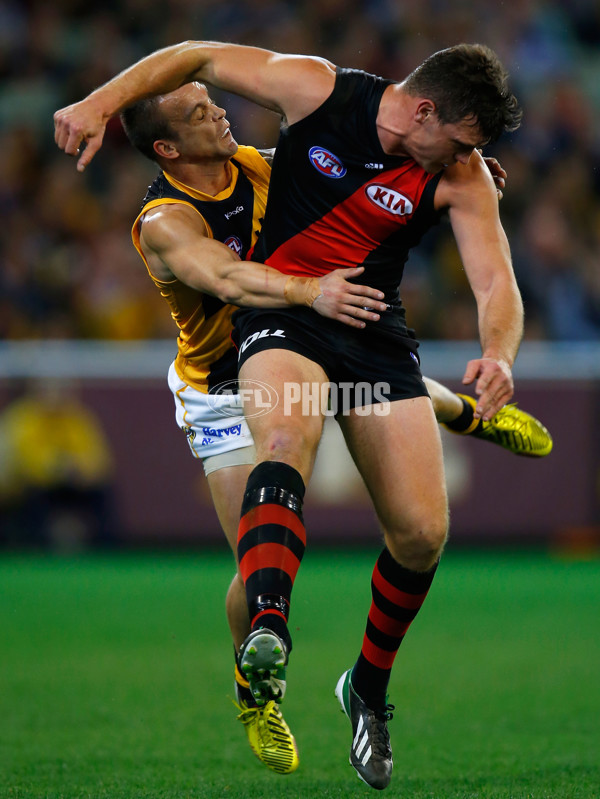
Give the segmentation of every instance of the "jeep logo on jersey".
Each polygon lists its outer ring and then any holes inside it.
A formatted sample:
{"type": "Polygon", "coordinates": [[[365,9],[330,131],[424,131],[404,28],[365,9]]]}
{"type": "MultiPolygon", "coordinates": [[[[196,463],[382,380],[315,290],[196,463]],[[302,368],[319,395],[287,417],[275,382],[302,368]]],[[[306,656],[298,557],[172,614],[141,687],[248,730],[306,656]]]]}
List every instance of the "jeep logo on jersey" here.
{"type": "Polygon", "coordinates": [[[313,146],[309,151],[309,158],[313,166],[322,174],[328,177],[338,179],[343,177],[347,171],[341,160],[335,155],[326,149],[318,146],[313,146]]]}
{"type": "Polygon", "coordinates": [[[365,190],[368,198],[376,205],[394,215],[402,216],[411,214],[413,211],[413,204],[407,197],[396,191],[388,187],[376,184],[369,184],[365,190]]]}
{"type": "Polygon", "coordinates": [[[224,244],[234,251],[237,255],[241,257],[242,251],[242,243],[238,237],[234,236],[229,236],[224,242],[224,244]]]}

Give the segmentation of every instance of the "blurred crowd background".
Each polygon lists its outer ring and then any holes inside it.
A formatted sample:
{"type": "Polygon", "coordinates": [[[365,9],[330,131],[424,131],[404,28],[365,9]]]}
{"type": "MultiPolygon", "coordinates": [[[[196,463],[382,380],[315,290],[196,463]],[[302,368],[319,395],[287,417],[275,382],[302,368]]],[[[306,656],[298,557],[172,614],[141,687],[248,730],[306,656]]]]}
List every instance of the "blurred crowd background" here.
{"type": "MultiPolygon", "coordinates": [[[[258,45],[284,52],[311,54],[400,80],[432,52],[460,42],[484,42],[497,51],[511,74],[512,88],[525,110],[521,129],[488,148],[510,176],[500,207],[526,309],[526,339],[564,344],[600,341],[600,7],[598,0],[107,0],[100,4],[79,0],[0,0],[0,344],[60,340],[77,340],[93,346],[131,341],[155,355],[157,339],[174,348],[176,327],[131,243],[130,228],[157,167],[130,148],[117,118],[108,127],[103,148],[83,175],[54,142],[53,111],[80,99],[127,66],[156,49],[188,39],[210,39],[258,45]]],[[[0,543],[46,545],[62,550],[118,542],[222,539],[200,471],[171,418],[172,402],[162,376],[153,382],[111,381],[17,380],[9,370],[7,381],[0,379],[0,543]]],[[[544,420],[555,436],[554,456],[532,466],[494,448],[449,440],[444,444],[453,508],[453,529],[466,540],[491,540],[503,536],[587,538],[592,527],[598,541],[599,478],[598,443],[589,431],[598,429],[598,395],[595,386],[571,383],[520,387],[519,402],[544,420]],[[519,514],[499,497],[521,498],[519,514]],[[569,425],[564,424],[564,404],[570,407],[569,425]],[[504,489],[498,496],[490,472],[504,489]]],[[[447,222],[429,233],[409,261],[402,287],[409,322],[422,340],[477,340],[475,305],[447,222]]],[[[362,485],[342,442],[328,439],[313,481],[311,531],[317,536],[371,535],[374,523],[362,485]]],[[[238,98],[212,91],[214,99],[226,109],[237,141],[261,147],[275,146],[280,119],[238,98]]],[[[4,354],[24,351],[4,346],[4,354]]]]}
{"type": "MultiPolygon", "coordinates": [[[[4,339],[47,338],[141,339],[174,336],[175,328],[130,241],[130,227],[156,168],[131,149],[116,119],[109,125],[104,148],[84,175],[77,173],[74,161],[54,147],[52,115],[56,109],[77,100],[139,58],[160,47],[188,39],[212,39],[260,45],[280,51],[318,54],[344,66],[354,66],[400,80],[431,52],[462,41],[482,41],[496,50],[512,75],[512,87],[525,110],[522,128],[488,149],[510,173],[500,212],[510,239],[516,271],[527,309],[527,338],[549,340],[600,340],[600,142],[598,120],[600,108],[600,3],[596,0],[418,0],[134,0],[107,0],[99,5],[77,0],[0,0],[0,337],[4,339]]],[[[411,322],[422,339],[476,339],[474,304],[447,226],[440,228],[409,263],[403,293],[411,322]]],[[[262,147],[275,145],[279,119],[234,97],[215,97],[227,110],[237,141],[262,147]]]]}

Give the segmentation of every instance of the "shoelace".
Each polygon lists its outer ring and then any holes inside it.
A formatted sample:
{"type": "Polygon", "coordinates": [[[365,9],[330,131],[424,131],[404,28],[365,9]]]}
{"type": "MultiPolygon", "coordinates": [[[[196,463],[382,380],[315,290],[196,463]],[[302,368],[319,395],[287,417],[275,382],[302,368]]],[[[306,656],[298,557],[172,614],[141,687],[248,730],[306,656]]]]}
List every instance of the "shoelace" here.
{"type": "Polygon", "coordinates": [[[252,724],[258,715],[258,725],[261,737],[265,737],[276,742],[288,743],[288,740],[285,734],[285,729],[280,721],[280,715],[275,707],[275,703],[273,701],[273,707],[269,707],[270,702],[263,708],[242,707],[236,702],[232,703],[241,711],[237,718],[244,726],[252,724]]]}
{"type": "Polygon", "coordinates": [[[244,709],[240,707],[237,703],[234,703],[239,710],[241,711],[237,718],[242,724],[247,725],[251,723],[255,717],[258,712],[258,708],[248,708],[244,709]]]}
{"type": "MultiPolygon", "coordinates": [[[[517,407],[517,403],[512,403],[504,406],[500,409],[490,421],[489,424],[495,428],[499,427],[499,423],[501,423],[509,411],[517,407]],[[497,417],[497,423],[493,419],[497,417]]],[[[516,430],[520,432],[528,427],[528,420],[526,419],[516,420],[518,419],[511,419],[511,424],[515,426],[516,430]]]]}
{"type": "Polygon", "coordinates": [[[391,753],[391,749],[388,728],[380,722],[384,723],[393,719],[393,713],[395,706],[391,704],[387,704],[383,710],[379,711],[370,711],[370,713],[379,723],[374,725],[374,731],[372,728],[372,742],[373,748],[377,753],[387,758],[391,753]]]}
{"type": "Polygon", "coordinates": [[[393,711],[395,711],[395,706],[392,704],[386,704],[385,708],[381,715],[383,716],[385,721],[389,721],[389,720],[393,719],[393,711]]]}

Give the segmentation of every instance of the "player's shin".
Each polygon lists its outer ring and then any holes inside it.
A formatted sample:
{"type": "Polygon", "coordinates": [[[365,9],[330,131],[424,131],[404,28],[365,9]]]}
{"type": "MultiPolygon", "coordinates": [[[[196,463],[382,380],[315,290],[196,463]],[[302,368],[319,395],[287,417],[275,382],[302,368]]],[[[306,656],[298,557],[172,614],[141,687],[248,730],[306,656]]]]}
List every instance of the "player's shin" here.
{"type": "Polygon", "coordinates": [[[360,655],[352,671],[352,684],[356,692],[370,708],[377,710],[386,706],[387,689],[394,660],[405,634],[424,602],[436,572],[437,562],[428,572],[418,572],[407,569],[396,562],[387,548],[382,551],[374,568],[372,579],[372,601],[360,655]]]}
{"type": "Polygon", "coordinates": [[[292,643],[287,624],[293,585],[305,548],[305,532],[301,512],[304,493],[304,484],[299,473],[287,464],[280,462],[264,462],[257,465],[249,477],[243,503],[238,538],[238,555],[241,574],[245,584],[252,631],[240,650],[240,668],[247,676],[254,696],[260,704],[271,699],[281,702],[285,689],[285,668],[292,643]]]}

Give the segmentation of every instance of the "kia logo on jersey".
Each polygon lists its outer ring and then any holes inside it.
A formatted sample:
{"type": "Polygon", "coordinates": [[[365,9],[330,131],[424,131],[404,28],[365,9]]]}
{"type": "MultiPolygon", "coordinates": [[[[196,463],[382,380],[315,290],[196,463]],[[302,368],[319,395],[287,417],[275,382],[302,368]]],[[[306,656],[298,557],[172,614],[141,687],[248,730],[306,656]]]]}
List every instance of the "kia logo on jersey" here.
{"type": "Polygon", "coordinates": [[[309,150],[309,158],[313,166],[322,174],[328,177],[338,179],[344,177],[347,171],[341,160],[335,155],[323,147],[315,146],[309,150]]]}
{"type": "Polygon", "coordinates": [[[370,184],[365,189],[368,198],[376,205],[394,215],[402,216],[411,214],[413,211],[413,205],[410,199],[398,192],[388,187],[377,184],[370,184]]]}
{"type": "Polygon", "coordinates": [[[242,243],[238,237],[234,236],[229,236],[224,242],[224,244],[234,251],[237,255],[241,257],[242,249],[242,243]]]}

